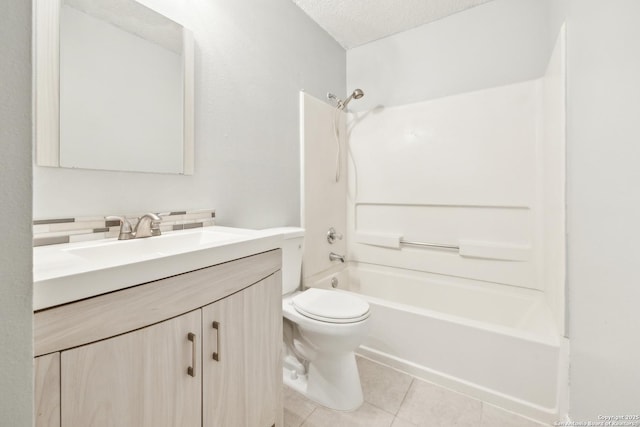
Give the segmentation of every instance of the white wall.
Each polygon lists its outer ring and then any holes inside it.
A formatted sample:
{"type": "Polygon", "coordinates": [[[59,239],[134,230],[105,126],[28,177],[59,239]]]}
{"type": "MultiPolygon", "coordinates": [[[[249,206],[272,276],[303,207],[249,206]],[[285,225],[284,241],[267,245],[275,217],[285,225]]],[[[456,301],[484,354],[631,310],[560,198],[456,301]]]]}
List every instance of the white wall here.
{"type": "Polygon", "coordinates": [[[2,238],[0,250],[0,425],[5,426],[27,427],[32,425],[32,322],[31,318],[32,290],[31,231],[31,12],[31,2],[22,0],[3,0],[0,4],[0,93],[0,146],[2,150],[0,161],[0,231],[2,238]]]}
{"type": "Polygon", "coordinates": [[[347,85],[350,90],[359,86],[367,95],[356,103],[349,104],[353,111],[365,111],[377,105],[394,106],[533,79],[543,75],[553,42],[549,42],[548,26],[549,4],[557,0],[496,0],[434,22],[347,51],[347,85]]]}
{"type": "Polygon", "coordinates": [[[640,406],[640,365],[638,357],[640,353],[640,272],[638,268],[640,231],[640,166],[640,128],[637,121],[640,116],[640,27],[638,23],[640,4],[637,0],[619,0],[607,2],[596,0],[573,0],[570,4],[567,22],[568,82],[568,155],[567,174],[568,222],[568,264],[571,365],[570,412],[572,420],[596,420],[598,415],[638,414],[640,406]]]}
{"type": "Polygon", "coordinates": [[[345,51],[290,0],[269,1],[249,0],[238,2],[215,0],[194,0],[186,2],[167,0],[143,0],[148,5],[193,30],[196,42],[196,159],[194,176],[181,176],[76,170],[34,167],[34,214],[35,218],[203,208],[216,208],[218,224],[253,227],[299,224],[299,168],[298,93],[300,89],[323,98],[327,91],[345,93],[345,51]]]}

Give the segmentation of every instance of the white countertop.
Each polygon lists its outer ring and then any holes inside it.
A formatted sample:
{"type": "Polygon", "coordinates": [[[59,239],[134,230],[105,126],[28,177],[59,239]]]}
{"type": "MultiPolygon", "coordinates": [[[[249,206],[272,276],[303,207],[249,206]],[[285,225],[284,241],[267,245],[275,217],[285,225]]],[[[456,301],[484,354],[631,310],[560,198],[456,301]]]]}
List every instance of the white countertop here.
{"type": "Polygon", "coordinates": [[[162,236],[124,241],[113,239],[36,247],[33,251],[34,273],[34,288],[33,305],[34,311],[51,307],[179,274],[282,247],[282,229],[252,230],[213,226],[189,230],[163,233],[162,236]]]}

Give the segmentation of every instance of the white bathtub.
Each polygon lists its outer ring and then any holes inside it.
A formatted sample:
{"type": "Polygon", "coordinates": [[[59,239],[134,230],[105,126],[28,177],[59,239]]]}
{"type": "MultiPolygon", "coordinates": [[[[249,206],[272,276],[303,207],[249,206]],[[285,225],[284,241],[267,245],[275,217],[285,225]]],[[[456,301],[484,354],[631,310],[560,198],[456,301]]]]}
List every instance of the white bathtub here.
{"type": "Polygon", "coordinates": [[[567,376],[567,344],[555,331],[551,315],[541,293],[534,291],[429,274],[366,264],[351,263],[347,269],[313,278],[305,282],[306,286],[331,288],[331,278],[337,278],[339,291],[357,293],[368,301],[371,307],[371,332],[358,352],[362,355],[429,381],[469,395],[541,421],[550,422],[557,420],[564,411],[567,376]]]}

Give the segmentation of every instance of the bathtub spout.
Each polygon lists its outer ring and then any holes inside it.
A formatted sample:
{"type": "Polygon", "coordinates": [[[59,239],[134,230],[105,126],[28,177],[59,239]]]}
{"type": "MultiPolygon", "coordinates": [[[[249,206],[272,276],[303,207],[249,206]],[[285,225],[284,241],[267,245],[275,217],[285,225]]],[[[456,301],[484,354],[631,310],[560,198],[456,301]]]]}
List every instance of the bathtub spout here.
{"type": "Polygon", "coordinates": [[[336,261],[338,260],[343,263],[345,262],[345,257],[342,255],[337,254],[333,252],[332,251],[329,255],[329,259],[332,261],[336,261]]]}

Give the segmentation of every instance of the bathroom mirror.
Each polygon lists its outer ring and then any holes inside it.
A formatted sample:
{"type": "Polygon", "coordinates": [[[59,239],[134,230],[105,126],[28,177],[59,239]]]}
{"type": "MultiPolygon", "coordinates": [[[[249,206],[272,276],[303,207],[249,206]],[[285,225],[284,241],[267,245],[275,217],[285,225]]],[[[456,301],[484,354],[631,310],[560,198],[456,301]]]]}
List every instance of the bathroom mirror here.
{"type": "Polygon", "coordinates": [[[37,0],[34,13],[36,157],[37,165],[73,168],[161,173],[193,174],[193,87],[194,47],[192,34],[181,25],[133,0],[37,0]]]}

